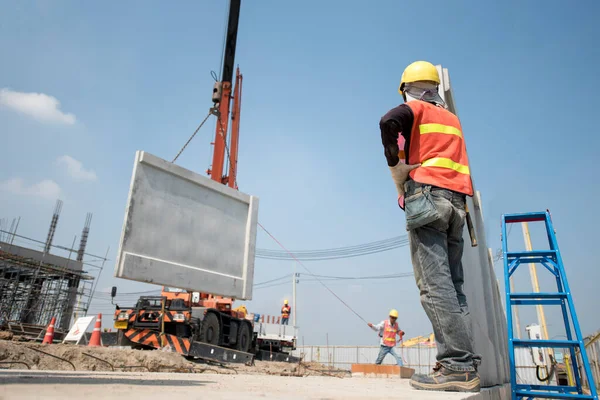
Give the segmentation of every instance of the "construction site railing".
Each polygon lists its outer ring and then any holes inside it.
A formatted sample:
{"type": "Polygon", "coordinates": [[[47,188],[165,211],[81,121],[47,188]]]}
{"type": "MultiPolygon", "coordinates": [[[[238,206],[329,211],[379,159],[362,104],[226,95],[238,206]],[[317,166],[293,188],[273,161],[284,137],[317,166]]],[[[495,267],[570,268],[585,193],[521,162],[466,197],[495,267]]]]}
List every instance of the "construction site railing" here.
{"type": "MultiPolygon", "coordinates": [[[[301,357],[307,362],[317,362],[330,367],[349,371],[352,364],[360,363],[374,364],[377,358],[381,346],[338,346],[316,345],[314,346],[298,346],[293,355],[301,357]]],[[[416,345],[409,347],[396,347],[396,353],[402,357],[404,366],[415,369],[415,373],[430,373],[436,361],[437,348],[434,346],[416,345]]],[[[387,365],[395,365],[396,361],[390,354],[384,358],[382,364],[387,365]]]]}

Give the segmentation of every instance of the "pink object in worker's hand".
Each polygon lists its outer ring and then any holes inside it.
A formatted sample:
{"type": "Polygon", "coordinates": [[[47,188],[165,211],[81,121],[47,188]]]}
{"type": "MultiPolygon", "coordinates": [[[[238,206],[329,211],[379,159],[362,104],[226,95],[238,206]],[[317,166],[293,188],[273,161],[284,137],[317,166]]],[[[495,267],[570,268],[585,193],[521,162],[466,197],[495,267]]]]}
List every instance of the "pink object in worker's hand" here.
{"type": "Polygon", "coordinates": [[[399,196],[398,199],[398,204],[401,209],[404,209],[404,196],[399,196]]]}
{"type": "Polygon", "coordinates": [[[400,161],[404,163],[405,163],[405,155],[404,151],[405,143],[405,138],[403,137],[401,131],[400,133],[399,131],[397,145],[398,143],[400,161]]]}
{"type": "MultiPolygon", "coordinates": [[[[406,163],[404,148],[405,146],[405,139],[402,135],[402,132],[399,132],[398,137],[398,142],[397,140],[399,150],[399,154],[400,162],[405,163],[406,163]]],[[[404,196],[399,196],[398,199],[398,204],[401,209],[404,209],[404,196]]]]}

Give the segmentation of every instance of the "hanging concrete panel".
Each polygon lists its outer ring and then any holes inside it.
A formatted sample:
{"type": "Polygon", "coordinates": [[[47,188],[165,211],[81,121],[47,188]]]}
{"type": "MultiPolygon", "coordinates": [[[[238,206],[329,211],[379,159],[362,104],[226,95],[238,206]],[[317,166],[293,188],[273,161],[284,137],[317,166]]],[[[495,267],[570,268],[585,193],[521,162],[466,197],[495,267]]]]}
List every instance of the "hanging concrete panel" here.
{"type": "MultiPolygon", "coordinates": [[[[475,348],[475,352],[482,356],[482,363],[479,369],[482,386],[488,387],[509,382],[510,378],[509,372],[506,318],[502,304],[497,280],[493,268],[493,261],[489,255],[489,250],[486,242],[483,212],[481,205],[481,195],[476,189],[473,167],[471,173],[475,194],[472,198],[467,196],[467,206],[470,212],[477,240],[477,246],[472,247],[468,230],[466,226],[464,232],[464,251],[462,260],[465,278],[464,288],[468,301],[471,318],[471,325],[475,348]]],[[[449,111],[458,116],[449,77],[448,70],[439,65],[437,67],[441,80],[439,93],[447,103],[449,111]]],[[[468,141],[470,136],[477,133],[464,132],[468,152],[468,141]]],[[[476,134],[485,134],[483,131],[476,134]]]]}
{"type": "Polygon", "coordinates": [[[143,151],[138,151],[136,155],[116,266],[114,275],[120,278],[247,300],[252,299],[252,292],[259,199],[238,191],[143,151]]]}

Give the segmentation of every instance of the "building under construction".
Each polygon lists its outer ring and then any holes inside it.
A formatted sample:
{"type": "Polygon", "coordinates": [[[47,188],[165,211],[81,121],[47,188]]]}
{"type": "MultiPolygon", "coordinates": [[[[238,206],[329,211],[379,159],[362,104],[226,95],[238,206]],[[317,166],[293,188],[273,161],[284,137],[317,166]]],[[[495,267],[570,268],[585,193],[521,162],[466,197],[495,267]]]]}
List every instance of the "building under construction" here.
{"type": "Polygon", "coordinates": [[[0,305],[0,329],[8,329],[19,335],[41,338],[42,333],[52,318],[56,317],[55,328],[58,340],[68,331],[72,318],[86,315],[94,288],[94,277],[85,270],[89,267],[101,272],[102,266],[92,264],[96,262],[104,262],[105,258],[94,256],[91,263],[83,260],[85,256],[91,256],[85,253],[92,215],[88,213],[81,236],[78,250],[52,244],[63,203],[58,199],[52,218],[46,241],[39,241],[16,234],[19,221],[14,221],[8,230],[0,229],[0,305]],[[60,256],[51,252],[66,252],[69,256],[60,256]]]}

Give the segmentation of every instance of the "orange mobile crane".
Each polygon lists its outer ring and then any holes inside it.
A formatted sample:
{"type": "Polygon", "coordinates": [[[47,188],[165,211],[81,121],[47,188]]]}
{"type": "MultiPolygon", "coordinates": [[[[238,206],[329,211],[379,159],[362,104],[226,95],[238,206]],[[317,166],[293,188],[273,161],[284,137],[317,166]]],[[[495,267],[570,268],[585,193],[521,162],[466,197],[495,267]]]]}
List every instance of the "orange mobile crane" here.
{"type": "MultiPolygon", "coordinates": [[[[263,348],[260,330],[254,333],[254,325],[245,312],[232,309],[233,299],[206,293],[187,291],[163,287],[161,296],[144,296],[139,299],[135,307],[128,309],[116,308],[114,319],[121,338],[125,338],[136,346],[155,348],[161,348],[168,344],[175,351],[185,356],[217,359],[221,361],[247,362],[263,348]]],[[[242,77],[238,67],[235,78],[235,87],[232,94],[232,82],[241,0],[231,0],[230,5],[221,81],[215,83],[212,96],[213,106],[210,111],[217,119],[212,166],[207,172],[213,180],[237,190],[237,166],[242,86],[242,77]],[[233,106],[231,113],[231,133],[228,141],[228,123],[232,98],[233,106]],[[229,163],[227,173],[225,173],[226,159],[229,163]]],[[[277,344],[280,348],[295,349],[295,337],[282,337],[277,344]]],[[[272,348],[272,343],[265,334],[264,344],[268,343],[272,348]]],[[[283,360],[292,361],[290,356],[286,354],[283,360]]],[[[113,298],[117,289],[113,288],[113,298]]]]}

